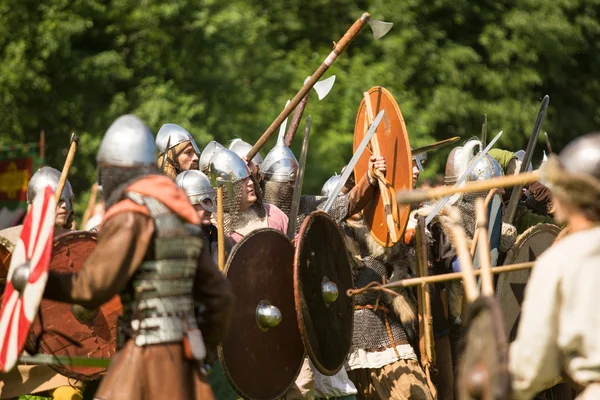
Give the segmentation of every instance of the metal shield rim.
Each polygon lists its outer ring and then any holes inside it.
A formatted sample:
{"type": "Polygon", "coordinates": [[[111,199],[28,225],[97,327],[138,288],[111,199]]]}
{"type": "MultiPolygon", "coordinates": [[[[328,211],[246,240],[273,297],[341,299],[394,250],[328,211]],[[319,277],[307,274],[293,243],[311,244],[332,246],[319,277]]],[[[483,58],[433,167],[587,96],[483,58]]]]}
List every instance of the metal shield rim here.
{"type": "MultiPolygon", "coordinates": [[[[301,336],[306,351],[315,368],[321,373],[325,375],[331,376],[339,372],[344,365],[343,361],[336,369],[332,370],[327,369],[318,359],[314,351],[304,328],[304,318],[302,310],[302,291],[299,286],[300,278],[300,261],[303,245],[303,241],[298,241],[294,254],[294,296],[296,307],[296,314],[301,336]]],[[[308,227],[313,216],[327,218],[336,229],[343,242],[343,235],[337,223],[326,213],[322,211],[314,211],[307,216],[304,220],[297,235],[297,238],[304,237],[304,233],[308,227]]],[[[349,332],[351,345],[353,329],[353,319],[352,317],[349,332]]],[[[348,263],[351,272],[351,266],[350,259],[347,252],[345,252],[346,259],[348,263]]],[[[341,296],[346,296],[346,293],[340,293],[341,296]]],[[[348,352],[351,350],[349,346],[348,352]]]]}
{"type": "MultiPolygon", "coordinates": [[[[232,261],[243,243],[247,241],[259,232],[269,231],[270,232],[274,232],[286,240],[293,249],[293,247],[287,236],[278,230],[271,228],[260,228],[244,236],[232,249],[228,257],[223,273],[227,277],[232,261]]],[[[254,400],[254,398],[247,395],[235,382],[232,377],[226,362],[221,342],[217,348],[218,358],[224,375],[236,393],[246,400],[254,400]]],[[[298,367],[291,382],[286,387],[279,395],[272,398],[269,400],[276,400],[280,398],[292,388],[297,378],[301,371],[306,352],[304,350],[304,353],[300,360],[298,367]]]]}
{"type": "MultiPolygon", "coordinates": [[[[382,86],[374,86],[367,91],[370,98],[373,93],[381,92],[382,96],[387,97],[400,121],[400,127],[404,135],[402,135],[409,156],[406,162],[406,168],[409,186],[412,190],[412,156],[408,133],[402,113],[398,104],[389,90],[382,86]]],[[[397,231],[398,235],[398,242],[401,241],[407,226],[410,218],[411,204],[399,205],[399,213],[405,216],[400,218],[400,225],[397,231]]],[[[360,103],[355,121],[353,145],[353,149],[356,147],[357,132],[362,132],[363,127],[359,126],[359,120],[364,117],[364,109],[366,105],[363,97],[360,103]]],[[[370,226],[369,221],[365,218],[370,231],[371,235],[377,243],[384,247],[390,247],[397,243],[393,243],[387,232],[386,234],[386,240],[375,236],[372,226],[370,226]]],[[[357,183],[362,176],[359,176],[359,163],[354,168],[355,179],[357,183]]],[[[377,193],[378,204],[376,208],[383,209],[383,200],[380,194],[377,193]]],[[[376,130],[384,129],[385,121],[389,116],[385,114],[383,124],[376,130]]],[[[389,166],[393,165],[390,160],[386,160],[389,166]]],[[[364,133],[360,133],[360,138],[364,137],[364,133]]]]}

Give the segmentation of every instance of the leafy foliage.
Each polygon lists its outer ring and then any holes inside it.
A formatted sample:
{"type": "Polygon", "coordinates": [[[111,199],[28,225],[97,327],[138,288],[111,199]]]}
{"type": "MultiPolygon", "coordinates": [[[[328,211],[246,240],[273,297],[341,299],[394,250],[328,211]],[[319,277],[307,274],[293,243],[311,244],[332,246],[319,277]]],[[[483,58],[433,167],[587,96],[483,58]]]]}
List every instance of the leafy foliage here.
{"type": "MultiPolygon", "coordinates": [[[[0,106],[3,111],[0,126],[2,144],[36,141],[41,130],[46,131],[48,164],[60,168],[64,160],[71,130],[82,136],[80,150],[69,178],[77,194],[88,190],[95,178],[95,154],[104,131],[119,114],[136,113],[156,132],[165,122],[179,123],[192,133],[201,147],[213,138],[223,143],[237,136],[254,142],[329,52],[332,40],[338,40],[364,9],[376,17],[396,24],[384,39],[374,42],[365,28],[326,75],[337,74],[337,83],[330,95],[320,103],[312,94],[305,113],[314,117],[305,190],[312,193],[350,158],[355,114],[363,92],[376,85],[388,87],[402,108],[413,146],[457,135],[465,139],[479,134],[482,114],[488,113],[489,137],[501,129],[506,131],[499,145],[512,150],[525,147],[543,94],[550,94],[551,105],[544,127],[549,133],[556,151],[579,134],[597,130],[600,123],[600,75],[597,70],[600,63],[600,3],[596,0],[482,0],[476,3],[463,0],[350,1],[346,0],[285,1],[149,0],[47,0],[43,2],[3,1],[0,5],[0,106]]],[[[448,151],[430,155],[428,174],[439,172],[448,151]]],[[[292,148],[299,153],[300,140],[292,148]]],[[[535,159],[542,158],[539,146],[535,159]]],[[[79,211],[86,198],[81,196],[79,211]]]]}

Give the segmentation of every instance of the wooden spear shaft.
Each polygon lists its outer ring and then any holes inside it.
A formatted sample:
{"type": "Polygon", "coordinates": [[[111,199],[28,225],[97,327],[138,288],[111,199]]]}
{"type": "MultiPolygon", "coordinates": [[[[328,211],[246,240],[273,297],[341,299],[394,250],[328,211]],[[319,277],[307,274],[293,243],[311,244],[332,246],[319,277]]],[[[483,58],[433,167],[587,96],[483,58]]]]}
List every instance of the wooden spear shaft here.
{"type": "Polygon", "coordinates": [[[519,184],[529,184],[540,180],[541,177],[539,171],[495,178],[483,181],[469,182],[462,186],[457,188],[445,186],[428,189],[406,190],[396,191],[396,199],[399,204],[405,204],[418,203],[434,199],[441,198],[459,193],[471,193],[486,192],[495,188],[506,187],[512,187],[519,184]]]}
{"type": "Polygon", "coordinates": [[[57,205],[60,201],[61,195],[65,185],[69,171],[73,162],[79,141],[79,137],[74,133],[72,133],[70,146],[65,163],[63,167],[55,195],[55,198],[57,205]]]}
{"type": "Polygon", "coordinates": [[[355,22],[339,41],[335,44],[334,48],[324,61],[312,75],[308,81],[298,92],[285,108],[262,135],[248,153],[246,157],[249,160],[253,159],[254,157],[266,143],[276,130],[293,111],[300,102],[309,92],[323,75],[361,30],[370,18],[370,13],[363,13],[361,17],[355,22]]]}
{"type": "Polygon", "coordinates": [[[218,239],[217,243],[218,249],[218,267],[221,272],[223,272],[225,268],[225,249],[224,226],[224,221],[223,198],[223,185],[219,185],[217,188],[217,217],[218,239]]]}
{"type": "Polygon", "coordinates": [[[493,281],[491,269],[490,248],[490,244],[488,240],[488,219],[484,199],[478,198],[475,205],[476,207],[477,234],[479,238],[479,244],[480,248],[478,253],[479,257],[481,273],[481,291],[484,296],[493,296],[494,294],[493,281]]]}

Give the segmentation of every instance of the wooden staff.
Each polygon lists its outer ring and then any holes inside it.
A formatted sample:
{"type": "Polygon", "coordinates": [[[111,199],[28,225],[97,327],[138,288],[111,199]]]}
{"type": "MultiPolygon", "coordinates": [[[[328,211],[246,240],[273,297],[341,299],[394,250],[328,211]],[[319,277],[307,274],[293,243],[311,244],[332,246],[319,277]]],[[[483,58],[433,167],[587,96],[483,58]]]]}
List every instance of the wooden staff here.
{"type": "Polygon", "coordinates": [[[488,240],[488,226],[487,209],[482,198],[478,198],[475,202],[477,223],[477,235],[479,238],[479,244],[481,247],[479,253],[479,259],[481,272],[481,291],[484,296],[493,296],[494,292],[492,275],[491,271],[490,244],[488,240]]]}
{"type": "MultiPolygon", "coordinates": [[[[420,333],[421,363],[428,376],[430,367],[435,364],[435,350],[433,330],[433,323],[430,298],[430,287],[424,284],[417,287],[420,333]]],[[[428,270],[427,247],[425,232],[425,217],[419,216],[417,220],[416,235],[416,253],[418,272],[419,277],[424,278],[428,277],[428,270]]]]}
{"type": "MultiPolygon", "coordinates": [[[[380,193],[384,206],[384,211],[386,218],[386,222],[391,241],[394,243],[398,242],[392,208],[391,197],[386,182],[385,178],[379,170],[375,169],[372,172],[377,179],[380,193]]],[[[367,126],[365,128],[365,132],[372,123],[374,118],[369,93],[365,92],[363,94],[365,102],[366,118],[367,126]]],[[[378,158],[381,154],[380,148],[378,142],[377,133],[375,133],[372,137],[370,142],[372,154],[378,158]]]]}
{"type": "Polygon", "coordinates": [[[266,143],[272,135],[283,122],[294,110],[299,103],[304,98],[323,75],[361,30],[364,26],[370,20],[370,13],[364,13],[350,28],[344,35],[335,45],[333,50],[323,62],[311,76],[307,83],[303,85],[296,95],[262,135],[248,153],[246,157],[249,160],[253,159],[254,157],[266,143]]]}
{"type": "Polygon", "coordinates": [[[308,93],[301,101],[295,110],[291,121],[287,131],[285,135],[285,144],[287,147],[291,147],[293,141],[300,122],[305,108],[308,100],[308,93]]]}
{"type": "MultiPolygon", "coordinates": [[[[489,211],[489,206],[490,202],[491,202],[496,194],[500,194],[500,190],[496,188],[492,190],[491,190],[486,197],[485,202],[485,209],[489,211]]],[[[474,257],[478,242],[479,238],[479,234],[476,234],[473,239],[470,251],[472,257],[474,257]]]]}
{"type": "Polygon", "coordinates": [[[39,155],[42,162],[44,162],[45,154],[45,132],[43,129],[40,133],[39,150],[39,155]]]}
{"type": "Polygon", "coordinates": [[[224,221],[223,198],[223,184],[217,186],[217,217],[218,239],[217,245],[218,247],[218,267],[221,272],[223,272],[225,268],[225,249],[224,226],[224,221]]]}
{"type": "Polygon", "coordinates": [[[472,260],[467,243],[467,237],[464,228],[461,224],[461,220],[457,210],[452,208],[450,211],[450,216],[453,221],[452,231],[453,231],[454,246],[456,250],[463,276],[463,282],[466,300],[469,302],[475,301],[479,296],[479,291],[475,277],[472,260]]]}
{"type": "Polygon", "coordinates": [[[77,148],[79,141],[79,137],[74,133],[72,133],[70,146],[65,163],[62,170],[55,194],[56,203],[58,204],[60,201],[61,195],[65,185],[69,171],[71,167],[77,148]]]}
{"type": "MultiPolygon", "coordinates": [[[[380,290],[395,296],[397,293],[390,289],[397,288],[405,288],[430,284],[441,283],[455,280],[459,280],[463,278],[463,272],[457,272],[455,273],[451,273],[429,276],[425,278],[410,278],[386,284],[382,284],[378,282],[374,282],[360,289],[350,289],[346,292],[348,296],[354,296],[369,291],[380,290]]],[[[534,266],[535,262],[525,262],[523,263],[513,264],[505,266],[491,268],[492,274],[497,274],[522,270],[526,269],[530,269],[534,266]]],[[[475,276],[480,276],[482,272],[480,269],[473,272],[475,276]]]]}
{"type": "Polygon", "coordinates": [[[423,202],[429,200],[441,198],[459,193],[473,193],[486,192],[494,188],[507,187],[511,187],[520,184],[529,184],[540,180],[541,176],[538,170],[532,172],[507,176],[481,181],[469,182],[460,187],[456,188],[448,186],[437,187],[429,189],[401,190],[396,192],[396,199],[399,204],[410,204],[423,202]]]}
{"type": "Polygon", "coordinates": [[[84,229],[91,215],[94,208],[95,208],[97,196],[97,185],[96,183],[92,186],[91,190],[90,197],[88,201],[87,207],[85,211],[82,219],[81,228],[84,229]]]}

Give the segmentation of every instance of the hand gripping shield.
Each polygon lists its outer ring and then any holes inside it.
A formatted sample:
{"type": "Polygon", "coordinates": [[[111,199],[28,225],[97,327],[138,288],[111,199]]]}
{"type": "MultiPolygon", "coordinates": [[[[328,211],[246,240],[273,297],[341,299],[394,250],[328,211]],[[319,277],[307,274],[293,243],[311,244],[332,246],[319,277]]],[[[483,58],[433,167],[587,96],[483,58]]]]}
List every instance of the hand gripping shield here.
{"type": "MultiPolygon", "coordinates": [[[[28,351],[34,351],[38,348],[40,353],[60,356],[77,357],[110,358],[116,351],[116,341],[117,319],[122,310],[120,298],[116,296],[97,309],[88,309],[81,306],[47,300],[42,300],[39,311],[39,316],[33,324],[28,339],[28,351]]],[[[97,233],[85,231],[74,231],[62,234],[54,239],[52,257],[49,268],[52,271],[62,273],[73,273],[81,270],[85,262],[95,250],[97,241],[97,233]]],[[[106,370],[105,368],[79,367],[58,364],[49,366],[63,375],[82,381],[91,381],[99,379],[106,370]]]]}
{"type": "Polygon", "coordinates": [[[303,222],[299,231],[294,260],[294,290],[298,323],[303,342],[308,354],[317,370],[325,375],[331,376],[338,372],[343,365],[351,347],[353,323],[353,310],[352,299],[346,295],[348,289],[353,289],[351,266],[342,235],[337,225],[329,215],[319,210],[310,214],[303,222]]]}
{"type": "MultiPolygon", "coordinates": [[[[412,155],[407,131],[402,114],[395,100],[387,89],[381,87],[373,87],[368,92],[372,109],[374,115],[385,109],[384,117],[376,132],[381,154],[385,159],[387,164],[386,179],[395,191],[402,189],[408,190],[412,189],[412,155]]],[[[383,199],[378,191],[363,211],[364,218],[374,238],[381,246],[390,247],[394,244],[389,235],[383,199]]],[[[364,98],[360,104],[357,115],[354,133],[354,151],[358,147],[368,128],[365,102],[364,98]]],[[[401,205],[394,209],[393,216],[397,240],[398,242],[402,237],[408,223],[410,212],[410,205],[401,205]]],[[[372,151],[365,151],[354,168],[356,182],[367,172],[369,158],[373,154],[372,151]]]]}
{"type": "Polygon", "coordinates": [[[228,335],[222,342],[219,351],[219,358],[225,374],[237,393],[245,399],[277,399],[282,397],[293,384],[301,368],[304,357],[304,349],[296,318],[294,298],[293,265],[294,251],[289,239],[281,232],[268,228],[264,228],[249,233],[233,248],[226,265],[225,271],[236,297],[236,302],[228,335]]]}
{"type": "MultiPolygon", "coordinates": [[[[500,274],[497,284],[496,294],[500,303],[508,335],[509,341],[515,340],[525,288],[531,271],[527,270],[515,271],[500,274]]],[[[539,224],[530,228],[517,237],[515,244],[507,253],[503,265],[507,265],[535,261],[541,254],[544,251],[551,246],[560,232],[560,228],[554,225],[548,224],[539,224]]]]}
{"type": "Polygon", "coordinates": [[[13,368],[25,345],[30,327],[34,320],[47,282],[48,270],[52,249],[56,203],[52,189],[48,186],[44,191],[38,194],[34,200],[31,209],[25,219],[22,232],[13,252],[8,275],[0,313],[0,370],[7,372],[13,368]]]}

